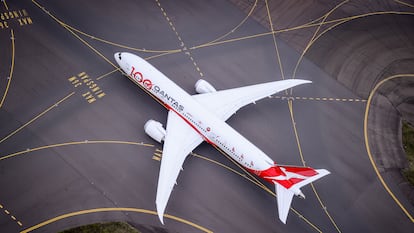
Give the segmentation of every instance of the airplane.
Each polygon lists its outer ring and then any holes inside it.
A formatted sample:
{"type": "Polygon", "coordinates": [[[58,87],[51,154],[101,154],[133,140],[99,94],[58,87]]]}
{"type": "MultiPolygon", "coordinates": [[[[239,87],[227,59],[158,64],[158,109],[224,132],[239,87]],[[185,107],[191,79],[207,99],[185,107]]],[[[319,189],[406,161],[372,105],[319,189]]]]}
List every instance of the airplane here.
{"type": "Polygon", "coordinates": [[[267,155],[225,122],[229,118],[242,107],[279,92],[312,81],[297,79],[289,79],[224,90],[217,90],[209,83],[201,78],[195,84],[195,89],[198,94],[190,95],[148,62],[139,56],[126,52],[116,52],[114,57],[119,66],[127,77],[162,104],[168,109],[166,129],[161,123],[154,120],[148,120],[144,126],[144,132],[157,142],[163,143],[163,150],[157,188],[156,201],[156,208],[160,222],[164,224],[163,216],[170,196],[186,157],[200,144],[204,141],[221,149],[250,172],[275,185],[279,218],[285,225],[291,204],[294,195],[305,198],[300,188],[330,173],[324,169],[315,169],[308,167],[301,167],[278,165],[267,155]]]}

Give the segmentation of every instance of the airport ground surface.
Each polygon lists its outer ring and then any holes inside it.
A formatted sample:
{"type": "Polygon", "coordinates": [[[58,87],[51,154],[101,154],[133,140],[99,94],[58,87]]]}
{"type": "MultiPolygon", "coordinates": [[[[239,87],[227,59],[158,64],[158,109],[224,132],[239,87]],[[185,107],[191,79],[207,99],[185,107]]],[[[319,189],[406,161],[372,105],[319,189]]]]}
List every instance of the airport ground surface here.
{"type": "MultiPolygon", "coordinates": [[[[88,223],[108,221],[126,221],[138,227],[165,229],[169,232],[413,232],[414,210],[407,198],[389,176],[381,177],[383,167],[378,166],[370,148],[370,132],[377,132],[367,124],[371,103],[385,103],[381,99],[373,101],[380,80],[414,77],[414,72],[408,73],[413,56],[413,41],[414,4],[407,1],[378,1],[366,3],[362,1],[308,1],[304,4],[285,5],[276,1],[171,1],[157,0],[135,1],[130,0],[89,2],[81,1],[1,1],[0,46],[0,232],[54,232],[88,223]],[[129,51],[142,56],[190,93],[194,93],[194,84],[200,78],[206,79],[218,89],[223,89],[293,77],[311,79],[314,84],[301,86],[245,107],[227,122],[281,164],[302,165],[329,169],[332,174],[304,188],[305,200],[295,198],[286,225],[279,222],[273,187],[251,176],[209,145],[203,143],[186,161],[166,209],[165,226],[161,225],[155,211],[155,194],[162,147],[143,133],[143,125],[150,118],[164,123],[168,112],[117,71],[112,55],[119,51],[129,51]],[[274,23],[266,25],[270,17],[274,23]]],[[[381,119],[390,119],[379,106],[375,108],[381,119]]],[[[388,111],[395,121],[399,120],[392,111],[388,111]]],[[[381,94],[386,99],[391,95],[381,94]]]]}

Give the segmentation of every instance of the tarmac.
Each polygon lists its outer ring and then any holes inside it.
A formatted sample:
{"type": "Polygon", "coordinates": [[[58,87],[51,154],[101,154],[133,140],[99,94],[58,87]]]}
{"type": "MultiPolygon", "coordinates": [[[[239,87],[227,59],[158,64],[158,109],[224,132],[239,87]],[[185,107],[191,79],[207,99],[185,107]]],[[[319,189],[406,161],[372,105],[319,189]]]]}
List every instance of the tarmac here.
{"type": "Polygon", "coordinates": [[[400,103],[399,112],[411,113],[411,82],[393,80],[381,86],[379,82],[399,73],[412,78],[413,33],[414,9],[408,2],[384,1],[369,7],[361,1],[337,2],[311,1],[305,4],[270,1],[185,1],[175,2],[159,0],[102,2],[25,0],[16,2],[6,1],[0,3],[0,188],[0,232],[56,232],[73,227],[96,222],[125,221],[147,232],[412,232],[414,211],[395,169],[404,164],[403,160],[389,159],[389,163],[381,163],[377,152],[397,151],[394,158],[400,158],[395,131],[401,116],[392,111],[393,103],[400,103]],[[294,77],[312,80],[313,84],[300,86],[245,107],[229,119],[228,123],[279,163],[328,169],[332,174],[304,188],[305,200],[294,198],[286,225],[279,221],[273,187],[253,176],[206,143],[202,144],[186,160],[166,209],[165,226],[160,223],[155,211],[155,196],[162,146],[145,135],[142,127],[149,118],[165,123],[167,111],[119,72],[112,55],[120,51],[128,51],[143,57],[191,94],[195,94],[194,84],[202,77],[219,90],[294,77]],[[315,32],[321,36],[309,43],[315,32]],[[330,28],[335,22],[342,22],[341,26],[330,28]],[[350,16],[372,14],[364,18],[350,16]],[[385,128],[384,119],[391,123],[385,128]]]}

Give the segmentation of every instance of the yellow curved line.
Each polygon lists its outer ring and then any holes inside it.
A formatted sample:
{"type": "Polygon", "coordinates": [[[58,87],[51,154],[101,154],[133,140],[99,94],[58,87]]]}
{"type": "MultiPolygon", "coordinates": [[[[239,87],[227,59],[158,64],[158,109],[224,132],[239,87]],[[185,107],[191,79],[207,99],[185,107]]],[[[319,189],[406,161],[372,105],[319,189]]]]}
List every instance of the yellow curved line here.
{"type": "Polygon", "coordinates": [[[6,0],[4,0],[2,1],[7,11],[9,10],[8,6],[6,2],[6,0]]]}
{"type": "Polygon", "coordinates": [[[63,27],[79,40],[93,51],[99,56],[112,66],[115,68],[119,68],[101,53],[87,42],[78,35],[72,30],[63,22],[59,19],[53,15],[48,11],[41,5],[34,0],[31,1],[39,8],[53,19],[59,24],[63,27]]]}
{"type": "Polygon", "coordinates": [[[397,0],[393,0],[396,2],[406,6],[414,8],[414,5],[401,1],[397,0]]]}
{"type": "Polygon", "coordinates": [[[73,27],[65,23],[64,22],[53,15],[48,11],[41,5],[34,0],[32,0],[33,3],[50,16],[57,22],[70,31],[75,31],[85,36],[98,41],[108,44],[118,47],[132,50],[142,52],[155,53],[159,53],[181,51],[180,49],[172,50],[153,50],[141,49],[128,46],[108,41],[98,37],[93,36],[80,30],[73,27]]]}
{"type": "MultiPolygon", "coordinates": [[[[47,225],[61,220],[64,219],[76,216],[94,213],[105,212],[131,212],[147,214],[153,215],[157,215],[156,211],[149,210],[136,208],[97,208],[95,209],[91,209],[74,212],[61,215],[45,221],[24,230],[20,232],[23,233],[27,233],[38,229],[47,225]]],[[[180,222],[195,228],[203,232],[212,233],[213,231],[194,223],[182,218],[167,214],[164,214],[164,217],[180,222]]]]}
{"type": "MultiPolygon", "coordinates": [[[[295,78],[297,70],[305,54],[311,46],[313,43],[313,41],[320,29],[325,22],[325,21],[333,12],[346,3],[350,1],[348,0],[346,0],[337,5],[324,15],[321,22],[317,24],[319,24],[319,25],[312,36],[305,48],[302,52],[295,66],[292,77],[295,78]]],[[[290,91],[290,95],[292,95],[293,90],[291,87],[290,91]]]]}
{"type": "Polygon", "coordinates": [[[5,137],[0,140],[0,144],[17,133],[21,130],[41,117],[54,108],[58,106],[58,105],[66,100],[76,93],[74,92],[73,92],[69,94],[62,99],[57,102],[45,110],[29,121],[21,126],[17,129],[12,132],[5,137]]]}
{"type": "Polygon", "coordinates": [[[383,12],[376,12],[368,13],[354,16],[346,17],[341,19],[333,20],[326,23],[336,23],[325,30],[315,38],[312,42],[309,47],[314,44],[314,42],[327,32],[338,26],[342,24],[350,21],[355,19],[359,19],[365,17],[373,16],[378,15],[396,14],[399,15],[414,15],[414,12],[404,12],[390,11],[387,11],[383,12]]]}
{"type": "Polygon", "coordinates": [[[104,78],[111,74],[116,72],[119,71],[122,73],[121,67],[120,69],[119,67],[115,69],[96,78],[96,80],[99,80],[104,78]]]}
{"type": "MultiPolygon", "coordinates": [[[[161,57],[166,55],[178,53],[179,52],[167,52],[163,53],[150,56],[145,58],[145,60],[148,60],[146,61],[156,58],[161,57]]],[[[180,49],[179,53],[181,51],[180,49]]]]}
{"type": "MultiPolygon", "coordinates": [[[[43,11],[68,31],[74,36],[88,47],[107,62],[108,63],[123,74],[125,74],[122,70],[108,59],[101,53],[87,42],[78,35],[65,24],[53,15],[42,6],[34,0],[31,1],[39,8],[43,11]]],[[[150,92],[146,89],[140,85],[137,84],[135,80],[134,80],[128,75],[125,76],[127,77],[143,90],[148,94],[155,100],[163,106],[166,107],[163,103],[150,92]]],[[[167,54],[174,53],[172,52],[168,52],[167,54]]],[[[164,55],[162,54],[160,55],[156,55],[159,56],[164,55]]],[[[151,58],[146,58],[147,60],[151,58]]]]}
{"type": "MultiPolygon", "coordinates": [[[[289,99],[288,102],[288,107],[290,112],[291,120],[293,127],[294,132],[297,146],[299,151],[299,153],[303,166],[306,166],[306,162],[305,162],[301,146],[299,138],[298,133],[296,126],[296,123],[294,119],[293,108],[293,103],[292,99],[289,99]]],[[[341,232],[341,231],[331,215],[328,211],[325,204],[324,204],[317,191],[313,183],[310,184],[314,193],[315,194],[320,205],[331,222],[337,231],[337,232],[341,232]]]]}
{"type": "Polygon", "coordinates": [[[236,26],[231,30],[227,33],[209,42],[208,42],[204,44],[208,44],[216,42],[222,39],[235,32],[238,28],[244,24],[251,15],[257,6],[258,0],[255,0],[255,2],[252,6],[252,7],[245,18],[236,26]]]}
{"type": "Polygon", "coordinates": [[[256,38],[273,34],[275,32],[264,32],[266,33],[261,33],[247,36],[236,38],[221,41],[213,42],[215,43],[203,44],[197,45],[190,48],[188,48],[192,50],[196,49],[213,46],[219,45],[227,43],[239,41],[249,39],[256,38]]]}
{"type": "MultiPolygon", "coordinates": [[[[106,40],[102,38],[91,35],[63,22],[62,20],[59,20],[55,17],[54,17],[56,21],[58,21],[61,25],[66,27],[80,34],[90,38],[91,39],[107,44],[117,47],[131,50],[136,51],[150,53],[161,53],[161,54],[148,58],[151,59],[157,57],[180,52],[183,50],[179,49],[161,50],[142,49],[124,45],[106,40]]],[[[244,23],[252,13],[257,5],[258,0],[255,0],[255,2],[248,14],[240,23],[227,33],[209,42],[203,44],[207,45],[213,43],[226,37],[232,33],[234,33],[240,26],[244,24],[244,23]]],[[[35,4],[41,6],[34,0],[32,0],[35,4]]]]}
{"type": "MultiPolygon", "coordinates": [[[[237,162],[229,156],[222,150],[219,147],[215,146],[213,147],[217,150],[234,164],[242,170],[245,174],[243,174],[225,165],[211,159],[209,159],[205,157],[199,157],[201,158],[223,167],[237,174],[251,182],[264,190],[276,198],[277,194],[276,193],[270,190],[261,182],[237,162]]],[[[290,211],[291,210],[300,218],[317,231],[321,233],[322,232],[316,225],[312,223],[306,218],[296,210],[292,207],[290,207],[290,211]]]]}
{"type": "MultiPolygon", "coordinates": [[[[315,23],[311,24],[307,23],[302,25],[289,28],[281,29],[272,32],[268,32],[251,35],[237,38],[220,41],[208,44],[202,44],[191,47],[190,49],[197,49],[207,47],[229,43],[243,40],[256,38],[265,36],[270,35],[275,33],[279,33],[288,32],[311,27],[319,26],[319,23],[315,23]]],[[[329,21],[326,21],[323,25],[339,22],[344,24],[344,21],[349,21],[353,19],[358,18],[374,15],[390,14],[409,15],[414,15],[414,13],[412,12],[405,12],[389,11],[387,12],[380,12],[370,13],[362,15],[353,16],[329,21]]]]}
{"type": "MultiPolygon", "coordinates": [[[[84,141],[78,141],[61,143],[42,146],[17,152],[1,157],[0,161],[17,156],[37,151],[53,148],[75,145],[94,144],[123,144],[140,146],[151,147],[155,146],[151,144],[146,144],[142,142],[138,143],[139,142],[118,141],[114,140],[86,140],[84,141]]],[[[252,179],[245,175],[219,162],[195,153],[190,153],[196,157],[220,166],[246,179],[264,190],[273,196],[277,196],[274,192],[268,189],[264,184],[259,181],[254,177],[252,179]]],[[[66,218],[86,213],[90,213],[87,209],[85,213],[85,211],[74,212],[81,214],[76,214],[72,213],[64,215],[59,216],[36,225],[21,232],[29,232],[56,221],[66,218]]],[[[321,230],[313,224],[295,209],[291,207],[291,210],[302,219],[318,232],[321,232],[321,230]]],[[[165,217],[180,221],[177,217],[168,214],[164,214],[165,217]]],[[[251,174],[247,172],[243,169],[244,172],[251,176],[251,174]]],[[[156,212],[152,211],[154,215],[156,215],[156,212]]],[[[233,162],[235,161],[229,159],[233,162]]],[[[192,223],[187,223],[190,225],[192,223]]]]}
{"type": "Polygon", "coordinates": [[[4,156],[0,157],[0,161],[3,160],[11,158],[16,156],[21,155],[28,153],[52,148],[68,146],[72,145],[93,144],[125,144],[142,146],[149,147],[154,147],[154,145],[150,144],[146,144],[142,142],[138,143],[139,142],[120,141],[114,140],[86,140],[84,141],[77,141],[61,143],[42,146],[17,152],[4,156]]]}
{"type": "Polygon", "coordinates": [[[181,52],[181,49],[161,50],[156,50],[144,49],[136,48],[128,46],[113,42],[94,36],[91,35],[73,27],[65,23],[64,23],[68,28],[94,40],[100,41],[100,42],[111,45],[117,47],[131,50],[140,52],[153,53],[172,53],[181,52]]]}
{"type": "Polygon", "coordinates": [[[368,156],[378,178],[385,189],[389,194],[392,198],[402,210],[411,221],[414,222],[414,218],[413,217],[405,208],[400,202],[396,196],[393,193],[385,182],[377,167],[372,155],[371,150],[369,145],[368,134],[368,116],[371,103],[373,96],[380,86],[384,84],[386,82],[393,79],[397,78],[406,77],[410,77],[414,78],[414,74],[397,74],[399,75],[394,75],[382,80],[378,83],[375,86],[369,95],[366,107],[364,119],[364,132],[365,144],[368,156]]]}
{"type": "MultiPolygon", "coordinates": [[[[246,179],[257,186],[261,188],[273,196],[276,196],[276,194],[265,186],[265,185],[256,179],[249,178],[246,174],[239,172],[232,168],[221,163],[217,161],[200,155],[195,153],[192,153],[192,155],[200,159],[202,159],[222,167],[246,179]]],[[[245,173],[249,174],[251,173],[248,173],[243,170],[245,173]]]]}
{"type": "MultiPolygon", "coordinates": [[[[276,39],[276,33],[272,33],[273,42],[276,54],[277,60],[281,74],[282,80],[285,80],[283,67],[282,63],[278,47],[276,39]]],[[[272,20],[269,8],[268,1],[269,0],[265,0],[266,9],[269,22],[271,28],[271,32],[274,32],[274,29],[272,20]]],[[[287,92],[286,90],[285,92],[287,92]]]]}
{"type": "MultiPolygon", "coordinates": [[[[8,82],[7,83],[6,89],[2,98],[0,102],[0,108],[2,107],[9,89],[11,82],[13,74],[14,67],[15,53],[14,33],[14,32],[13,28],[12,30],[11,28],[11,32],[12,50],[12,54],[11,65],[8,82]]],[[[5,2],[4,0],[4,4],[6,4],[5,2]]]]}

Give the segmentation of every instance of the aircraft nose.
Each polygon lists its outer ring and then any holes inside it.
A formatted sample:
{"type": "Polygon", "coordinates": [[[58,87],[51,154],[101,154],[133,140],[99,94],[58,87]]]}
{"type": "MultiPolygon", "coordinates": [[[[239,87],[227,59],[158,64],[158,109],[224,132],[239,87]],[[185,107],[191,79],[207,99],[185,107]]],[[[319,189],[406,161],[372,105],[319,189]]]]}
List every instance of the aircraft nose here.
{"type": "Polygon", "coordinates": [[[118,52],[114,54],[115,61],[116,60],[119,64],[119,60],[120,62],[122,59],[122,53],[120,52],[118,52]]]}

